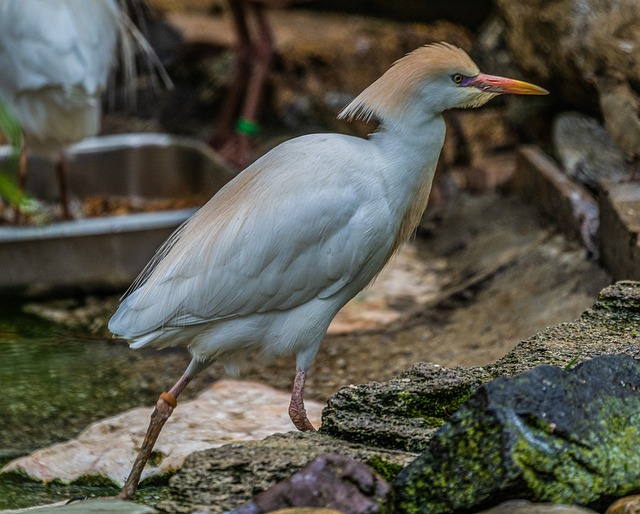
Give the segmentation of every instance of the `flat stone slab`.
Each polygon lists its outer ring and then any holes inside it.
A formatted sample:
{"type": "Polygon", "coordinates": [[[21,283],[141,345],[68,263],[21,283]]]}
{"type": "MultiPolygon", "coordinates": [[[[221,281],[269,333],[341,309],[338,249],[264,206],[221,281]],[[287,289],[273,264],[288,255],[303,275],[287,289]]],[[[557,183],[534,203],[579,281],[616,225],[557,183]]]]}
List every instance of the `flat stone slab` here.
{"type": "MultiPolygon", "coordinates": [[[[288,415],[289,394],[258,383],[233,380],[221,380],[192,400],[181,402],[167,422],[155,446],[154,452],[142,475],[142,479],[176,472],[189,454],[230,443],[264,438],[275,433],[288,432],[294,428],[288,415]],[[239,393],[243,396],[242,402],[238,402],[239,393]]],[[[120,487],[126,479],[148,426],[151,408],[137,408],[92,424],[75,439],[40,450],[11,462],[2,469],[2,473],[15,472],[44,483],[56,480],[66,484],[82,478],[97,477],[107,478],[120,487]]],[[[311,422],[316,426],[320,425],[321,404],[308,400],[305,404],[311,422]]]]}
{"type": "Polygon", "coordinates": [[[33,512],[36,514],[82,514],[86,513],[97,514],[157,514],[156,510],[150,507],[129,501],[124,501],[112,499],[90,499],[83,501],[77,501],[69,504],[68,499],[54,504],[15,510],[8,510],[0,511],[4,514],[19,514],[33,512]]]}
{"type": "Polygon", "coordinates": [[[640,280],[640,182],[617,181],[601,182],[599,199],[600,211],[600,252],[602,261],[616,280],[630,279],[635,280],[640,280]]]}

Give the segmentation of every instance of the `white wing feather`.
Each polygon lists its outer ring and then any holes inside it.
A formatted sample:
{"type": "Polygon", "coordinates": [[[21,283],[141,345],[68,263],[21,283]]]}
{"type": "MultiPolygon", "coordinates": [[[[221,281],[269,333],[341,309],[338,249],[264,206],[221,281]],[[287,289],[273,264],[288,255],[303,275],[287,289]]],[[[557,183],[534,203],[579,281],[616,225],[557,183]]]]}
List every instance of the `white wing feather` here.
{"type": "MultiPolygon", "coordinates": [[[[160,258],[143,272],[136,287],[124,301],[110,322],[111,331],[129,338],[139,337],[161,327],[184,326],[274,310],[287,310],[307,302],[313,298],[328,298],[353,281],[374,254],[390,242],[374,224],[387,223],[380,191],[362,190],[376,185],[350,179],[350,164],[333,145],[322,143],[328,136],[308,136],[285,143],[254,164],[224,188],[159,250],[160,258]]],[[[361,140],[335,135],[337,144],[352,139],[356,145],[361,140]]],[[[354,151],[345,151],[342,155],[351,155],[354,151]]],[[[377,270],[361,286],[365,285],[377,270]]]]}

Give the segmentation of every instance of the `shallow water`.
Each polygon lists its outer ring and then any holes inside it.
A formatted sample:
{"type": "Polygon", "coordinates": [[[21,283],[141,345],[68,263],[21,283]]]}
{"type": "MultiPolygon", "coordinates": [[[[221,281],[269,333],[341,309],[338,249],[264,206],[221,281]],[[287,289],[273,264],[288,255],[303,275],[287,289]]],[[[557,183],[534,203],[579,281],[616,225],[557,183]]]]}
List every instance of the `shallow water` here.
{"type": "MultiPolygon", "coordinates": [[[[67,332],[62,328],[21,312],[19,307],[1,306],[0,311],[0,384],[4,398],[0,405],[0,467],[15,458],[52,444],[72,438],[93,421],[141,405],[151,405],[156,399],[161,386],[138,372],[141,366],[153,368],[159,378],[177,373],[172,367],[174,358],[162,363],[145,366],[145,357],[158,357],[159,353],[133,352],[125,344],[105,339],[92,338],[86,334],[67,332]]],[[[57,501],[77,495],[113,494],[116,490],[85,487],[47,487],[37,484],[12,480],[0,477],[0,509],[22,507],[44,502],[57,501]]]]}

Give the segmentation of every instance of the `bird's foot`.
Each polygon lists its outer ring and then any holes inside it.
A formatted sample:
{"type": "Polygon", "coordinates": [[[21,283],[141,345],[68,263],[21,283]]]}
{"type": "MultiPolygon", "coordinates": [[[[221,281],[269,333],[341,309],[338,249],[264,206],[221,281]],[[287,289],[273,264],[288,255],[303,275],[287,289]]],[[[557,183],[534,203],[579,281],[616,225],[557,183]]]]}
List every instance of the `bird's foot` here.
{"type": "Polygon", "coordinates": [[[137,489],[142,473],[162,428],[171,415],[177,404],[177,397],[181,391],[191,378],[188,376],[185,380],[184,375],[181,379],[171,391],[177,390],[173,395],[172,392],[165,392],[161,393],[152,414],[149,426],[140,450],[129,475],[122,489],[115,499],[126,500],[133,500],[136,494],[137,489]]]}
{"type": "Polygon", "coordinates": [[[317,431],[315,429],[309,420],[304,405],[303,395],[306,376],[306,370],[298,370],[294,380],[294,385],[288,412],[293,423],[296,428],[301,431],[317,431]]]}
{"type": "Polygon", "coordinates": [[[289,408],[289,415],[294,425],[299,431],[312,432],[316,431],[316,430],[307,417],[306,410],[303,405],[295,407],[292,403],[289,408]]]}

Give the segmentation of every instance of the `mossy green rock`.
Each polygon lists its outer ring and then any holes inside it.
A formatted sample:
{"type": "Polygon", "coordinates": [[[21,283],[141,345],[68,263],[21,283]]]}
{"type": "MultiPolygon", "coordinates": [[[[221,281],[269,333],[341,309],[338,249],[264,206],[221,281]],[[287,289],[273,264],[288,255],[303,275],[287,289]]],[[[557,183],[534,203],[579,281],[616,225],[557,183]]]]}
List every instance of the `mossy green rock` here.
{"type": "Polygon", "coordinates": [[[608,355],[595,358],[566,371],[559,367],[542,365],[510,378],[500,378],[481,386],[434,436],[427,451],[401,472],[392,485],[389,511],[403,514],[424,513],[462,513],[471,509],[495,504],[510,498],[598,507],[616,497],[640,490],[640,362],[626,355],[608,355]]]}
{"type": "Polygon", "coordinates": [[[597,301],[574,322],[551,326],[519,344],[515,348],[496,363],[474,368],[448,368],[435,364],[422,363],[414,365],[395,379],[385,383],[372,383],[346,387],[329,399],[328,405],[323,412],[322,433],[345,440],[372,446],[416,452],[426,451],[434,434],[480,385],[496,378],[512,376],[540,365],[554,365],[562,367],[602,355],[623,353],[632,356],[640,356],[640,282],[621,281],[602,290],[597,301]]]}
{"type": "Polygon", "coordinates": [[[323,412],[320,432],[353,442],[387,448],[416,452],[425,450],[432,436],[481,383],[491,377],[481,368],[447,368],[434,364],[420,363],[403,372],[398,378],[385,383],[372,383],[344,388],[331,398],[323,412]]]}

